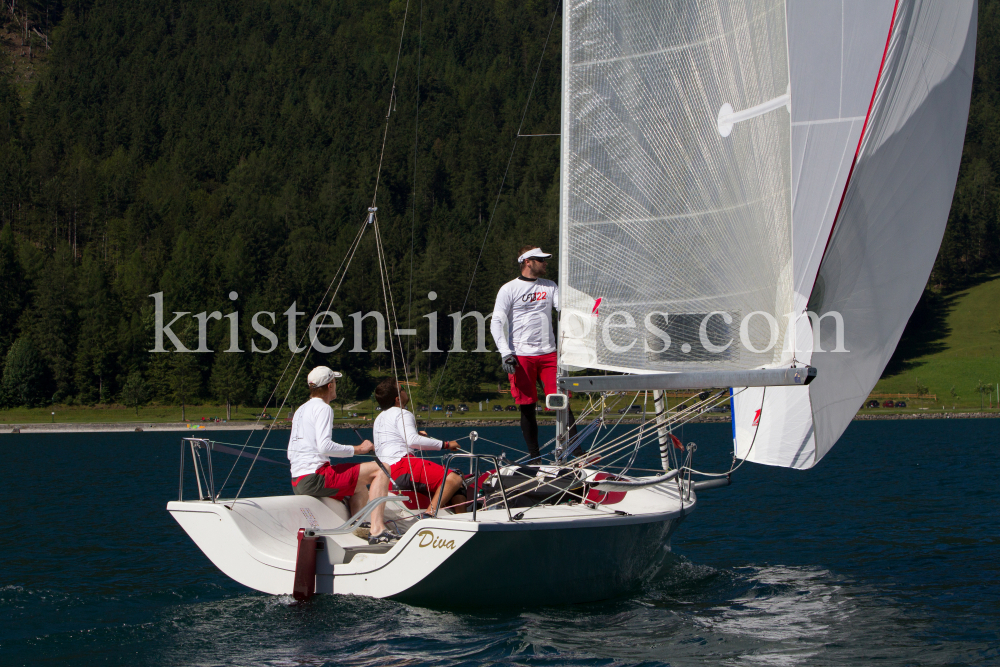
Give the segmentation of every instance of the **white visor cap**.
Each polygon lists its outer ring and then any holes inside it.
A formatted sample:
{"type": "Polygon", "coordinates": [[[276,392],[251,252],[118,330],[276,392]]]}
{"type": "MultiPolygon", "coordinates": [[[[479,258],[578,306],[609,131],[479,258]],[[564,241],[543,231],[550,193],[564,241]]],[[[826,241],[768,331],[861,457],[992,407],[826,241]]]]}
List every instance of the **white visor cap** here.
{"type": "Polygon", "coordinates": [[[309,388],[319,388],[327,385],[335,379],[342,377],[342,373],[331,370],[329,367],[323,366],[315,367],[308,375],[307,380],[309,388]]]}
{"type": "Polygon", "coordinates": [[[539,248],[534,248],[522,254],[518,259],[519,264],[531,258],[543,258],[547,259],[553,256],[549,253],[545,253],[539,248]]]}

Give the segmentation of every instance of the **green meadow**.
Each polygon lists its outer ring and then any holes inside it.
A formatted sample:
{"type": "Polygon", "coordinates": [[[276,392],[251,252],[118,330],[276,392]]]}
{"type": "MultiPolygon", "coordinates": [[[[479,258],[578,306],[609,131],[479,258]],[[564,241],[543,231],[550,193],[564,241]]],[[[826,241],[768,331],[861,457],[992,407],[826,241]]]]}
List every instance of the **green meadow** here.
{"type": "Polygon", "coordinates": [[[925,387],[928,395],[936,395],[936,400],[927,399],[909,402],[913,405],[935,409],[979,409],[981,402],[984,407],[998,407],[997,384],[1000,380],[1000,275],[992,275],[969,288],[944,295],[928,294],[915,313],[885,373],[874,389],[874,393],[918,393],[918,387],[925,387]],[[979,386],[984,386],[985,392],[980,394],[979,386]]]}

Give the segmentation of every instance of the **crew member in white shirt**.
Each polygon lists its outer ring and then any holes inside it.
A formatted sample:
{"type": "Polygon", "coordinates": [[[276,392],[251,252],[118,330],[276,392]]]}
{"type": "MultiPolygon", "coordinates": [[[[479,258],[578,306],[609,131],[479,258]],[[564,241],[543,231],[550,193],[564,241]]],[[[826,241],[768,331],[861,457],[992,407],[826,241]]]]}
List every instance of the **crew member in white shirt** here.
{"type": "MultiPolygon", "coordinates": [[[[343,375],[325,366],[318,366],[310,372],[307,379],[311,398],[294,413],[288,450],[294,494],[337,499],[349,498],[352,515],[361,510],[368,502],[368,485],[383,474],[375,462],[330,464],[329,457],[344,458],[373,452],[373,443],[368,440],[357,446],[336,443],[332,439],[333,414],[329,404],[336,396],[336,379],[343,375]]],[[[384,525],[376,526],[373,519],[372,528],[384,529],[384,525]]]]}
{"type": "MultiPolygon", "coordinates": [[[[401,489],[411,489],[429,498],[429,504],[425,511],[429,514],[434,514],[438,507],[439,496],[456,513],[463,512],[466,499],[463,478],[457,473],[450,470],[446,472],[442,465],[411,454],[417,451],[457,450],[459,446],[456,441],[443,441],[428,437],[426,432],[418,431],[414,415],[405,408],[409,400],[407,392],[399,388],[395,379],[390,378],[380,382],[375,391],[375,398],[382,410],[373,425],[374,448],[377,459],[386,466],[397,487],[401,489]],[[440,494],[442,482],[445,489],[440,494]]],[[[373,485],[372,495],[377,498],[380,492],[373,485]]],[[[373,514],[373,540],[375,535],[373,514]]]]}
{"type": "MultiPolygon", "coordinates": [[[[519,408],[522,433],[532,459],[539,457],[538,428],[536,416],[537,382],[541,382],[546,395],[556,393],[557,355],[552,323],[552,308],[559,309],[559,288],[553,281],[544,279],[548,260],[552,255],[534,246],[521,247],[519,259],[520,274],[517,278],[503,285],[498,292],[491,320],[491,332],[502,359],[502,367],[510,379],[512,397],[519,408]]],[[[576,428],[573,424],[569,434],[571,439],[576,436],[576,428]]],[[[575,424],[570,410],[568,423],[575,424]]],[[[575,454],[582,454],[578,447],[575,454]]]]}

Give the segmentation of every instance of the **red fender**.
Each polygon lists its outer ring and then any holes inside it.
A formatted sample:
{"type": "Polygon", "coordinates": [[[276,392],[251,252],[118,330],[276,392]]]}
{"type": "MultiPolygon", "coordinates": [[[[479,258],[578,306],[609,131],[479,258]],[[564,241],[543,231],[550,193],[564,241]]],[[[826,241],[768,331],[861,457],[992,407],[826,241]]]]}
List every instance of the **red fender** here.
{"type": "MultiPolygon", "coordinates": [[[[613,491],[607,492],[603,492],[592,489],[588,491],[586,501],[602,505],[609,505],[616,504],[622,501],[628,491],[617,492],[613,491]]],[[[606,473],[599,473],[594,476],[594,481],[597,482],[607,479],[614,479],[614,477],[606,473]]]]}
{"type": "Polygon", "coordinates": [[[316,571],[316,536],[306,536],[304,528],[299,528],[297,536],[298,544],[293,590],[293,597],[297,600],[303,601],[311,598],[315,591],[316,571]]]}

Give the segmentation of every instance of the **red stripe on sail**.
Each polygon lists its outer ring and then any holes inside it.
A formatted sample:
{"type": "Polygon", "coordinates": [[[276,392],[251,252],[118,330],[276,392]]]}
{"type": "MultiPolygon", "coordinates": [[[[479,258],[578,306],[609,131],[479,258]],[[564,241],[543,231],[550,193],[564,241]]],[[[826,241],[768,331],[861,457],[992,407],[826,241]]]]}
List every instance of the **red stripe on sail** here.
{"type": "MultiPolygon", "coordinates": [[[[820,265],[825,257],[832,239],[833,233],[840,216],[841,211],[859,154],[873,107],[891,40],[898,8],[899,0],[895,0],[892,18],[878,74],[857,147],[838,207],[831,230],[826,243],[820,265]]],[[[813,288],[819,276],[818,270],[813,288]]]]}

